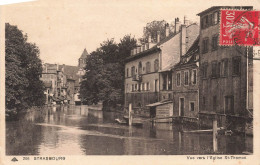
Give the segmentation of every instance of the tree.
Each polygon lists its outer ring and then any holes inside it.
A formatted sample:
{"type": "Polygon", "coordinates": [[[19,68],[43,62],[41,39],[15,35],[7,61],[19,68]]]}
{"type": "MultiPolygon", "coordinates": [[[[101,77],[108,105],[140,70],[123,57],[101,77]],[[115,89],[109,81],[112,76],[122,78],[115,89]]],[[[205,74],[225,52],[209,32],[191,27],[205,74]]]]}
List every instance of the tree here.
{"type": "Polygon", "coordinates": [[[80,93],[82,100],[88,104],[95,104],[100,101],[104,102],[103,103],[104,107],[111,107],[117,104],[123,104],[124,92],[124,62],[127,57],[130,56],[130,52],[136,45],[136,40],[129,35],[125,35],[123,39],[121,39],[119,44],[116,44],[113,39],[108,40],[103,42],[97,50],[91,53],[89,58],[87,60],[86,69],[85,67],[86,73],[83,78],[80,89],[80,93]]]}
{"type": "Polygon", "coordinates": [[[100,90],[100,84],[99,82],[102,77],[101,76],[101,72],[103,65],[103,59],[101,58],[102,54],[100,50],[98,48],[96,51],[92,52],[87,60],[86,67],[85,66],[86,73],[83,77],[83,81],[81,82],[80,93],[81,98],[83,102],[85,102],[89,105],[93,104],[97,104],[101,99],[98,94],[99,94],[100,90]]]}
{"type": "Polygon", "coordinates": [[[39,80],[42,70],[41,61],[39,58],[39,50],[37,46],[33,44],[27,42],[27,35],[23,35],[22,31],[15,26],[13,26],[6,22],[5,29],[5,37],[6,35],[5,44],[5,50],[6,58],[5,56],[6,76],[6,82],[5,80],[6,88],[6,110],[23,110],[30,107],[35,106],[39,106],[44,104],[44,92],[43,94],[44,88],[43,83],[39,80]]]}
{"type": "MultiPolygon", "coordinates": [[[[148,42],[148,38],[150,34],[151,36],[151,38],[153,42],[157,42],[157,35],[158,35],[157,33],[159,30],[160,34],[160,39],[163,40],[166,36],[165,27],[167,23],[165,20],[161,20],[163,21],[153,21],[149,23],[147,23],[145,29],[143,33],[144,37],[145,38],[140,39],[141,42],[148,42]]],[[[170,34],[174,33],[171,30],[170,29],[170,34]]]]}

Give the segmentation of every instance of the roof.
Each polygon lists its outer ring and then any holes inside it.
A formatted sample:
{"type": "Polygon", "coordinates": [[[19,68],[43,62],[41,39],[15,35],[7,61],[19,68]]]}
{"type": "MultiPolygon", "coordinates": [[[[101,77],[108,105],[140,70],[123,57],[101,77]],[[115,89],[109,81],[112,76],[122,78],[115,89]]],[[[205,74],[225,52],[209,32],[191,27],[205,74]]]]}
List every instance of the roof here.
{"type": "Polygon", "coordinates": [[[87,58],[88,54],[89,55],[86,49],[87,48],[85,48],[80,58],[87,58]]]}
{"type": "Polygon", "coordinates": [[[156,45],[151,48],[137,54],[129,56],[130,57],[127,57],[125,61],[127,62],[133,60],[137,59],[146,55],[152,53],[159,51],[160,51],[160,48],[156,47],[158,46],[156,45]]]}
{"type": "Polygon", "coordinates": [[[170,103],[174,103],[171,101],[167,101],[161,102],[163,101],[159,102],[158,102],[146,105],[146,106],[151,107],[157,106],[170,103]]]}
{"type": "Polygon", "coordinates": [[[174,66],[175,65],[170,65],[165,68],[161,70],[158,71],[161,72],[171,71],[171,70],[174,66]]]}
{"type": "Polygon", "coordinates": [[[52,87],[52,83],[50,82],[43,82],[46,89],[47,88],[51,88],[52,87]]]}
{"type": "MultiPolygon", "coordinates": [[[[154,45],[154,46],[146,50],[141,52],[134,55],[132,55],[126,58],[126,62],[140,58],[151,53],[153,53],[157,51],[158,51],[162,50],[159,47],[159,46],[173,38],[178,34],[180,33],[180,31],[174,34],[172,34],[162,40],[154,45]]],[[[194,23],[189,25],[185,28],[188,28],[193,25],[196,24],[197,26],[197,23],[194,23]]]]}
{"type": "Polygon", "coordinates": [[[59,65],[59,70],[63,70],[61,69],[64,68],[63,73],[66,75],[71,76],[76,75],[79,69],[79,67],[77,66],[63,65],[59,65]]]}
{"type": "Polygon", "coordinates": [[[63,70],[61,69],[64,68],[63,72],[67,77],[67,79],[74,80],[75,80],[75,86],[79,86],[79,80],[80,76],[76,74],[79,72],[77,71],[81,68],[77,66],[61,65],[59,65],[59,70],[63,70]]]}
{"type": "Polygon", "coordinates": [[[253,9],[253,6],[215,6],[211,7],[197,14],[199,16],[204,15],[204,14],[214,10],[222,8],[225,9],[231,9],[229,8],[236,9],[242,9],[249,10],[253,9]]]}
{"type": "Polygon", "coordinates": [[[199,61],[199,59],[196,59],[196,56],[199,52],[199,35],[187,52],[183,57],[182,55],[182,58],[179,63],[178,63],[173,67],[177,67],[186,64],[184,65],[189,64],[193,64],[199,61]]]}

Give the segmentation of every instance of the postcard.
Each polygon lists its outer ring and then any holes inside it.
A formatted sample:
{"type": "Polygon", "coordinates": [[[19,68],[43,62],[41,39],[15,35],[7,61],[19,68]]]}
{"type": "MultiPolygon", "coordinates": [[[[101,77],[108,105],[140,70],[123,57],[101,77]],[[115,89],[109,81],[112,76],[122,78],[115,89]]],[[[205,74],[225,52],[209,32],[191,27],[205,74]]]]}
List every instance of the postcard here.
{"type": "Polygon", "coordinates": [[[165,0],[161,1],[153,0],[132,1],[120,0],[101,1],[87,0],[54,0],[39,0],[34,1],[6,4],[1,6],[0,11],[1,58],[0,62],[1,94],[1,105],[0,124],[1,136],[0,151],[1,155],[0,164],[6,164],[138,164],[259,164],[259,115],[260,39],[260,0],[248,1],[165,0]]]}

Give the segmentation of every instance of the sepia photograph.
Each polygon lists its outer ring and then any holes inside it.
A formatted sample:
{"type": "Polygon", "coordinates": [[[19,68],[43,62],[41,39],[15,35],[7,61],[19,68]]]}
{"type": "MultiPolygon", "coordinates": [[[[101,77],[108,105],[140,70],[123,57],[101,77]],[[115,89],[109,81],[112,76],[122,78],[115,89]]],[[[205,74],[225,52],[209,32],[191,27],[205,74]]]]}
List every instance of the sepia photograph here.
{"type": "MultiPolygon", "coordinates": [[[[260,63],[260,14],[259,1],[215,1],[167,0],[159,1],[153,0],[131,1],[121,0],[101,1],[87,0],[38,0],[2,5],[1,9],[1,79],[1,112],[1,127],[4,139],[1,154],[5,156],[4,164],[23,163],[65,163],[72,155],[87,160],[85,156],[95,159],[100,159],[94,156],[112,156],[116,159],[120,156],[135,156],[153,159],[160,155],[176,161],[178,157],[191,163],[194,158],[200,164],[207,163],[200,159],[211,162],[223,163],[227,160],[235,162],[254,160],[257,153],[255,124],[256,108],[258,104],[256,81],[260,71],[257,67],[260,63]]],[[[250,164],[258,164],[258,160],[250,164]]]]}

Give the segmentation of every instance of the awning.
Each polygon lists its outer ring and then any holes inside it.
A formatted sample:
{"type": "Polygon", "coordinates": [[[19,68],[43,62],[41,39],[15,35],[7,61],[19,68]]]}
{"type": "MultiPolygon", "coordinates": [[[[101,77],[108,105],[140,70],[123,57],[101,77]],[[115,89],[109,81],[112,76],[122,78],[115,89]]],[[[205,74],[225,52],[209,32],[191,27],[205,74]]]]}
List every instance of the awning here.
{"type": "Polygon", "coordinates": [[[167,101],[163,102],[156,102],[151,104],[145,105],[148,107],[152,107],[161,105],[170,103],[174,103],[171,101],[167,101]]]}

